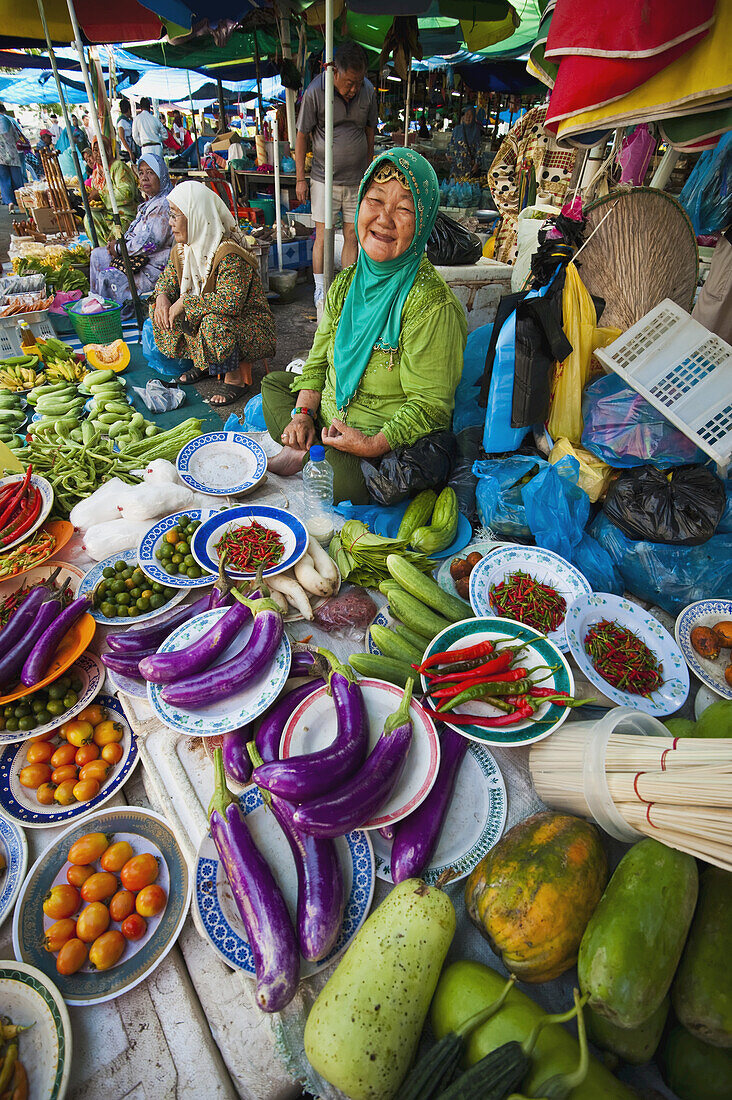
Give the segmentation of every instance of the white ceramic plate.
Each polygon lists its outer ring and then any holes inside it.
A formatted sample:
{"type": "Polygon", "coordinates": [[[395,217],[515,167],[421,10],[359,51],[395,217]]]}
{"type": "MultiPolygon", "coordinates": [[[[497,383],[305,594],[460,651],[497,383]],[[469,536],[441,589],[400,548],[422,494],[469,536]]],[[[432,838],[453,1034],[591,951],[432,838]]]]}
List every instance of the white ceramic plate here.
{"type": "Polygon", "coordinates": [[[142,540],[138,549],[138,563],[143,572],[152,580],[171,587],[188,590],[211,585],[216,578],[207,571],[204,576],[197,578],[167,574],[155,556],[161,545],[163,537],[167,531],[176,526],[180,518],[185,515],[193,521],[203,522],[218,513],[216,509],[189,509],[177,512],[157,522],[146,534],[142,540]]]}
{"type": "Polygon", "coordinates": [[[122,693],[131,697],[143,699],[147,700],[148,696],[147,691],[147,683],[144,681],[137,681],[106,668],[107,681],[111,686],[115,694],[122,693]]]}
{"type": "MultiPolygon", "coordinates": [[[[203,928],[212,946],[227,965],[253,976],[255,972],[253,958],[242,922],[215,845],[209,832],[200,846],[196,861],[194,902],[203,928]]],[[[367,917],[373,896],[374,884],[374,858],[369,834],[362,830],[356,830],[335,841],[342,870],[346,903],[340,936],[331,952],[321,961],[314,963],[301,959],[301,978],[308,977],[323,969],[345,950],[367,917]]],[[[274,816],[263,807],[261,794],[258,788],[250,787],[240,795],[240,804],[255,843],[267,861],[282,892],[296,928],[297,880],[295,863],[288,843],[274,816]]]]}
{"type": "Polygon", "coordinates": [[[221,431],[199,436],[184,447],[178,455],[176,466],[182,481],[195,491],[211,495],[238,495],[252,490],[265,477],[267,461],[265,453],[259,444],[246,433],[221,431]]]}
{"type": "MultiPolygon", "coordinates": [[[[505,546],[497,549],[479,563],[470,574],[470,602],[475,615],[479,617],[503,617],[498,609],[492,605],[490,598],[491,588],[506,579],[509,575],[518,571],[529,574],[534,580],[552,587],[565,601],[567,609],[578,597],[591,593],[591,586],[584,576],[572,565],[560,556],[548,550],[536,547],[505,546]]],[[[557,647],[566,652],[568,647],[562,619],[560,626],[546,635],[557,647]]]]}
{"type": "MultiPolygon", "coordinates": [[[[0,732],[0,746],[16,743],[55,729],[59,726],[77,715],[94,700],[101,690],[105,679],[105,669],[99,658],[89,650],[78,657],[74,664],[62,675],[80,678],[83,686],[76,704],[62,715],[54,717],[53,721],[28,731],[9,731],[5,730],[0,732]]],[[[26,701],[30,697],[16,702],[26,701]]]]}
{"type": "MultiPolygon", "coordinates": [[[[400,820],[414,810],[425,798],[434,784],[439,766],[440,754],[439,740],[434,725],[419,703],[412,699],[410,711],[413,727],[413,735],[405,767],[399,782],[389,799],[376,816],[362,825],[363,829],[377,829],[400,820]]],[[[336,715],[332,698],[323,685],[300,704],[286,724],[281,741],[280,755],[282,759],[311,753],[327,747],[335,738],[337,730],[336,715]]],[[[359,684],[364,698],[369,724],[369,752],[373,749],[383,731],[384,721],[397,710],[403,696],[402,688],[376,679],[360,679],[359,684]]]]}
{"type": "Polygon", "coordinates": [[[4,815],[0,815],[0,847],[5,863],[5,869],[0,871],[0,925],[10,912],[23,882],[27,865],[27,842],[22,829],[4,815]]]}
{"type": "Polygon", "coordinates": [[[707,599],[694,602],[686,607],[677,618],[675,625],[675,637],[688,666],[695,675],[716,694],[726,699],[732,699],[732,688],[725,680],[725,669],[732,661],[732,651],[727,648],[722,649],[718,658],[713,661],[702,657],[692,646],[690,638],[691,631],[696,627],[711,627],[720,621],[732,620],[732,600],[716,599],[707,599]]]}
{"type": "Polygon", "coordinates": [[[34,791],[23,787],[19,781],[19,773],[26,763],[27,743],[0,749],[0,809],[9,818],[28,828],[43,828],[77,821],[93,813],[113,796],[129,778],[139,759],[136,739],[118,701],[111,696],[99,695],[96,701],[108,710],[112,719],[123,725],[125,731],[121,743],[124,755],[114,767],[96,797],[85,803],[74,803],[68,807],[56,804],[45,806],[39,804],[34,791]]]}
{"type": "MultiPolygon", "coordinates": [[[[181,588],[164,604],[159,608],[143,613],[135,617],[122,617],[106,618],[98,608],[91,608],[89,612],[97,623],[109,627],[116,628],[132,626],[157,618],[181,602],[187,595],[187,590],[181,588]]],[[[122,560],[129,566],[137,566],[138,560],[138,553],[136,549],[130,549],[118,553],[107,558],[93,566],[85,575],[79,587],[78,595],[82,596],[93,591],[103,578],[103,570],[108,567],[113,567],[116,562],[122,560]]]]}
{"type": "MultiPolygon", "coordinates": [[[[263,506],[242,506],[222,511],[204,523],[195,533],[191,544],[192,554],[202,568],[217,575],[219,566],[219,557],[215,546],[227,533],[250,525],[253,519],[261,525],[275,531],[280,538],[284,549],[281,561],[263,571],[264,577],[282,573],[293,567],[307,551],[309,537],[306,528],[298,518],[283,509],[263,506]]],[[[227,574],[239,578],[253,578],[257,571],[241,571],[227,564],[227,574]]]]}
{"type": "Polygon", "coordinates": [[[13,1023],[31,1027],[19,1035],[19,1058],[28,1073],[29,1095],[33,1100],[63,1100],[67,1090],[72,1062],[73,1046],[71,1025],[67,1009],[56,985],[36,967],[12,960],[1,960],[0,965],[0,1002],[3,1014],[9,1016],[13,1023]]]}
{"type": "Polygon", "coordinates": [[[435,574],[436,581],[443,589],[451,595],[460,598],[450,572],[450,566],[455,557],[463,559],[473,552],[478,552],[484,556],[506,545],[513,545],[501,541],[483,540],[478,540],[471,543],[458,553],[444,559],[439,566],[435,574]]]}
{"type": "MultiPolygon", "coordinates": [[[[31,477],[31,484],[40,491],[42,500],[41,509],[36,519],[26,532],[3,547],[2,552],[4,553],[29,540],[33,534],[45,521],[52,509],[54,496],[53,489],[50,483],[40,475],[33,473],[31,477]]],[[[11,483],[18,483],[24,480],[25,474],[14,474],[0,479],[0,488],[11,483]]]]}
{"type": "Polygon", "coordinates": [[[58,588],[68,581],[68,589],[74,597],[78,590],[80,582],[83,577],[83,571],[74,565],[59,561],[52,561],[36,567],[18,576],[10,578],[0,583],[0,603],[12,593],[25,586],[34,587],[48,579],[57,567],[61,568],[55,582],[58,588]]]}
{"type": "Polygon", "coordinates": [[[174,946],[185,919],[191,898],[192,880],[187,864],[171,828],[161,815],[140,807],[121,806],[103,810],[64,831],[42,854],[30,870],[15,907],[13,926],[13,947],[17,957],[36,966],[48,977],[53,976],[66,1003],[70,1005],[92,1005],[112,1000],[141,983],[158,965],[174,946]],[[135,854],[150,852],[159,860],[160,872],[157,881],[166,892],[167,903],[160,915],[149,919],[146,935],[137,942],[128,942],[119,962],[107,971],[93,971],[88,962],[73,975],[64,976],[57,974],[55,956],[43,948],[44,931],[53,923],[42,911],[42,902],[52,885],[66,881],[67,854],[73,842],[88,832],[100,831],[131,843],[135,854]]]}
{"type": "MultiPolygon", "coordinates": [[[[161,685],[147,684],[148,700],[162,722],[174,730],[194,736],[205,737],[223,733],[243,726],[265,712],[280,694],[288,677],[291,661],[291,649],[288,637],[283,633],[280,645],[269,667],[236,693],[211,704],[193,710],[186,710],[166,703],[161,697],[161,685]]],[[[158,652],[167,653],[186,647],[208,630],[226,613],[227,608],[206,612],[181,625],[160,646],[158,652]]],[[[251,635],[253,624],[251,618],[242,628],[236,638],[212,665],[211,670],[235,656],[245,648],[251,635]]]]}
{"type": "MultiPolygon", "coordinates": [[[[433,857],[420,876],[432,886],[449,866],[456,874],[455,881],[466,877],[501,837],[505,824],[507,809],[506,789],[501,773],[491,753],[486,748],[471,742],[457,774],[453,794],[433,857]]],[[[377,831],[371,834],[376,864],[376,876],[389,883],[393,883],[390,866],[392,844],[377,831]]]]}
{"type": "Polygon", "coordinates": [[[680,649],[666,629],[651,615],[637,604],[613,594],[592,593],[578,599],[568,610],[565,622],[565,629],[570,651],[583,675],[616,705],[627,706],[654,715],[665,715],[674,713],[683,705],[689,693],[689,672],[680,649]],[[596,670],[585,650],[584,640],[589,628],[606,618],[635,633],[651,651],[662,666],[663,683],[659,689],[647,697],[614,688],[596,670]]]}

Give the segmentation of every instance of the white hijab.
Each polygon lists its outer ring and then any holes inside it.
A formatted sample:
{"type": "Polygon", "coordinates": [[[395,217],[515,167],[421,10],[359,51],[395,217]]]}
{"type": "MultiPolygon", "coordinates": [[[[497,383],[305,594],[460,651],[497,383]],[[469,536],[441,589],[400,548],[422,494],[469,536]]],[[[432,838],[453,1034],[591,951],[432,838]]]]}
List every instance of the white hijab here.
{"type": "Polygon", "coordinates": [[[168,196],[168,202],[181,210],[187,220],[187,243],[182,246],[183,257],[180,293],[200,295],[211,270],[215,254],[224,239],[231,237],[235,239],[236,222],[220,196],[200,182],[186,181],[175,186],[168,196]]]}

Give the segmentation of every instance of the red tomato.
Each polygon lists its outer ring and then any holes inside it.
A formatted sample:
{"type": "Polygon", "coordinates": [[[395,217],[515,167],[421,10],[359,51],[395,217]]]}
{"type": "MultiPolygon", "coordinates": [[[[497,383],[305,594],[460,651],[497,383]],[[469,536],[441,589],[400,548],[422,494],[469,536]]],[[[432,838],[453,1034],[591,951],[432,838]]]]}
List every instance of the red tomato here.
{"type": "Polygon", "coordinates": [[[80,899],[79,891],[71,885],[62,883],[52,887],[44,899],[42,908],[45,914],[54,921],[70,917],[78,910],[80,899]]]}
{"type": "Polygon", "coordinates": [[[110,915],[107,906],[101,902],[95,901],[84,908],[79,915],[76,924],[76,931],[77,937],[86,943],[92,943],[108,929],[110,921],[110,915]]]}
{"type": "Polygon", "coordinates": [[[64,918],[55,922],[46,930],[43,947],[46,951],[54,953],[58,952],[68,940],[72,939],[76,934],[76,922],[71,918],[64,918]]]}
{"type": "Polygon", "coordinates": [[[159,872],[158,860],[150,853],[144,853],[131,857],[122,868],[120,877],[124,887],[135,892],[152,883],[157,879],[159,872]]]}
{"type": "Polygon", "coordinates": [[[41,763],[47,763],[50,761],[54,751],[52,746],[47,742],[40,742],[36,744],[31,744],[28,748],[26,754],[26,759],[28,764],[41,763]]]}
{"type": "Polygon", "coordinates": [[[113,872],[119,872],[125,864],[134,854],[133,848],[129,842],[125,841],[117,841],[109,846],[101,857],[100,864],[103,870],[113,872]]]}
{"type": "Polygon", "coordinates": [[[19,781],[24,787],[36,790],[42,785],[49,782],[52,776],[52,770],[48,764],[42,763],[28,764],[20,770],[19,777],[19,781]]]}
{"type": "Polygon", "coordinates": [[[119,960],[125,949],[126,941],[122,933],[116,930],[110,930],[101,935],[92,945],[89,955],[89,962],[98,970],[103,971],[112,968],[119,960]]]}
{"type": "Polygon", "coordinates": [[[67,881],[73,886],[80,889],[87,880],[95,873],[93,867],[88,865],[71,865],[67,871],[67,881]]]}
{"type": "Polygon", "coordinates": [[[108,764],[113,765],[117,763],[121,760],[124,753],[122,745],[112,741],[111,743],[104,745],[101,751],[101,758],[108,764]]]}
{"type": "Polygon", "coordinates": [[[84,802],[89,801],[96,796],[101,788],[99,782],[95,779],[88,778],[77,781],[73,789],[73,796],[79,802],[84,802]]]}
{"type": "Polygon", "coordinates": [[[93,743],[84,744],[76,750],[74,761],[79,768],[83,768],[87,764],[97,759],[99,755],[99,748],[93,743]]]}
{"type": "Polygon", "coordinates": [[[58,785],[70,779],[76,782],[78,779],[78,769],[74,763],[69,763],[55,768],[51,776],[51,782],[58,785]]]}
{"type": "Polygon", "coordinates": [[[139,914],[133,913],[124,920],[121,925],[121,931],[123,935],[127,940],[134,941],[141,939],[145,934],[147,930],[147,923],[139,914]]]}
{"type": "Polygon", "coordinates": [[[36,791],[37,802],[42,805],[52,805],[55,800],[55,785],[49,782],[50,783],[43,783],[36,791]]]}
{"type": "Polygon", "coordinates": [[[146,885],[137,895],[135,908],[138,914],[147,918],[157,915],[165,906],[167,900],[167,896],[164,890],[157,884],[146,885]]]}
{"type": "Polygon", "coordinates": [[[72,745],[65,743],[56,748],[51,758],[51,765],[54,768],[74,763],[76,751],[72,745]]]}
{"type": "Polygon", "coordinates": [[[74,842],[68,853],[68,861],[74,864],[87,865],[98,861],[109,846],[109,837],[102,832],[92,832],[84,835],[74,842]]]}
{"type": "Polygon", "coordinates": [[[135,905],[135,895],[129,891],[124,889],[116,892],[109,902],[109,909],[112,920],[119,922],[123,921],[134,911],[135,905]]]}
{"type": "Polygon", "coordinates": [[[86,902],[99,902],[110,898],[118,891],[118,883],[115,875],[105,871],[93,873],[84,883],[81,888],[81,899],[86,902]]]}
{"type": "Polygon", "coordinates": [[[56,961],[56,967],[58,972],[65,976],[70,976],[79,970],[86,960],[88,948],[84,942],[77,938],[72,938],[65,943],[61,948],[56,961]]]}

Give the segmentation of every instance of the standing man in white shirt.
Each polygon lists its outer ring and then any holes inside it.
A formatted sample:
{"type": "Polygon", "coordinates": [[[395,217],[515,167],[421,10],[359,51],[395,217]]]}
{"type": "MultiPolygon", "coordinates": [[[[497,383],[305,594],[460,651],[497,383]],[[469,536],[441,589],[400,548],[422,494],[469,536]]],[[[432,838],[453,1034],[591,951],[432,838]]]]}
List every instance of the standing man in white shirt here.
{"type": "Polygon", "coordinates": [[[134,141],[141,149],[142,153],[155,153],[162,158],[163,154],[163,142],[167,140],[168,134],[167,130],[156,116],[151,111],[151,100],[144,96],[140,101],[141,110],[134,120],[132,134],[134,141]]]}
{"type": "Polygon", "coordinates": [[[58,123],[56,114],[50,114],[50,122],[47,128],[48,128],[52,135],[53,139],[53,144],[55,145],[61,133],[61,129],[58,123]]]}
{"type": "Polygon", "coordinates": [[[133,124],[130,101],[121,97],[119,102],[120,114],[117,123],[117,135],[120,147],[120,160],[127,162],[135,163],[137,159],[137,150],[133,138],[133,124]]]}

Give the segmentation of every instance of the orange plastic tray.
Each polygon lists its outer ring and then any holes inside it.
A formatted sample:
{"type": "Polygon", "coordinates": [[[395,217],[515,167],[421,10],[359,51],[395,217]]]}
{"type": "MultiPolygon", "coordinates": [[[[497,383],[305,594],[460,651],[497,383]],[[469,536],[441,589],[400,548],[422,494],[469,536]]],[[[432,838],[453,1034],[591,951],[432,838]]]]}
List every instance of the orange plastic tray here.
{"type": "Polygon", "coordinates": [[[61,640],[54,656],[53,662],[46,676],[40,681],[30,687],[22,685],[0,698],[0,705],[8,703],[21,698],[51,683],[61,676],[87,648],[94,636],[97,624],[93,617],[87,613],[74,623],[61,640]]]}
{"type": "MultiPolygon", "coordinates": [[[[8,580],[23,574],[39,565],[44,564],[55,556],[70,540],[74,531],[73,525],[69,521],[59,520],[48,520],[39,530],[53,535],[56,540],[52,550],[44,557],[37,558],[31,564],[24,568],[0,577],[0,581],[8,580]]],[[[8,552],[12,554],[21,549],[20,545],[8,552]]],[[[0,564],[4,556],[0,555],[0,564]]]]}

